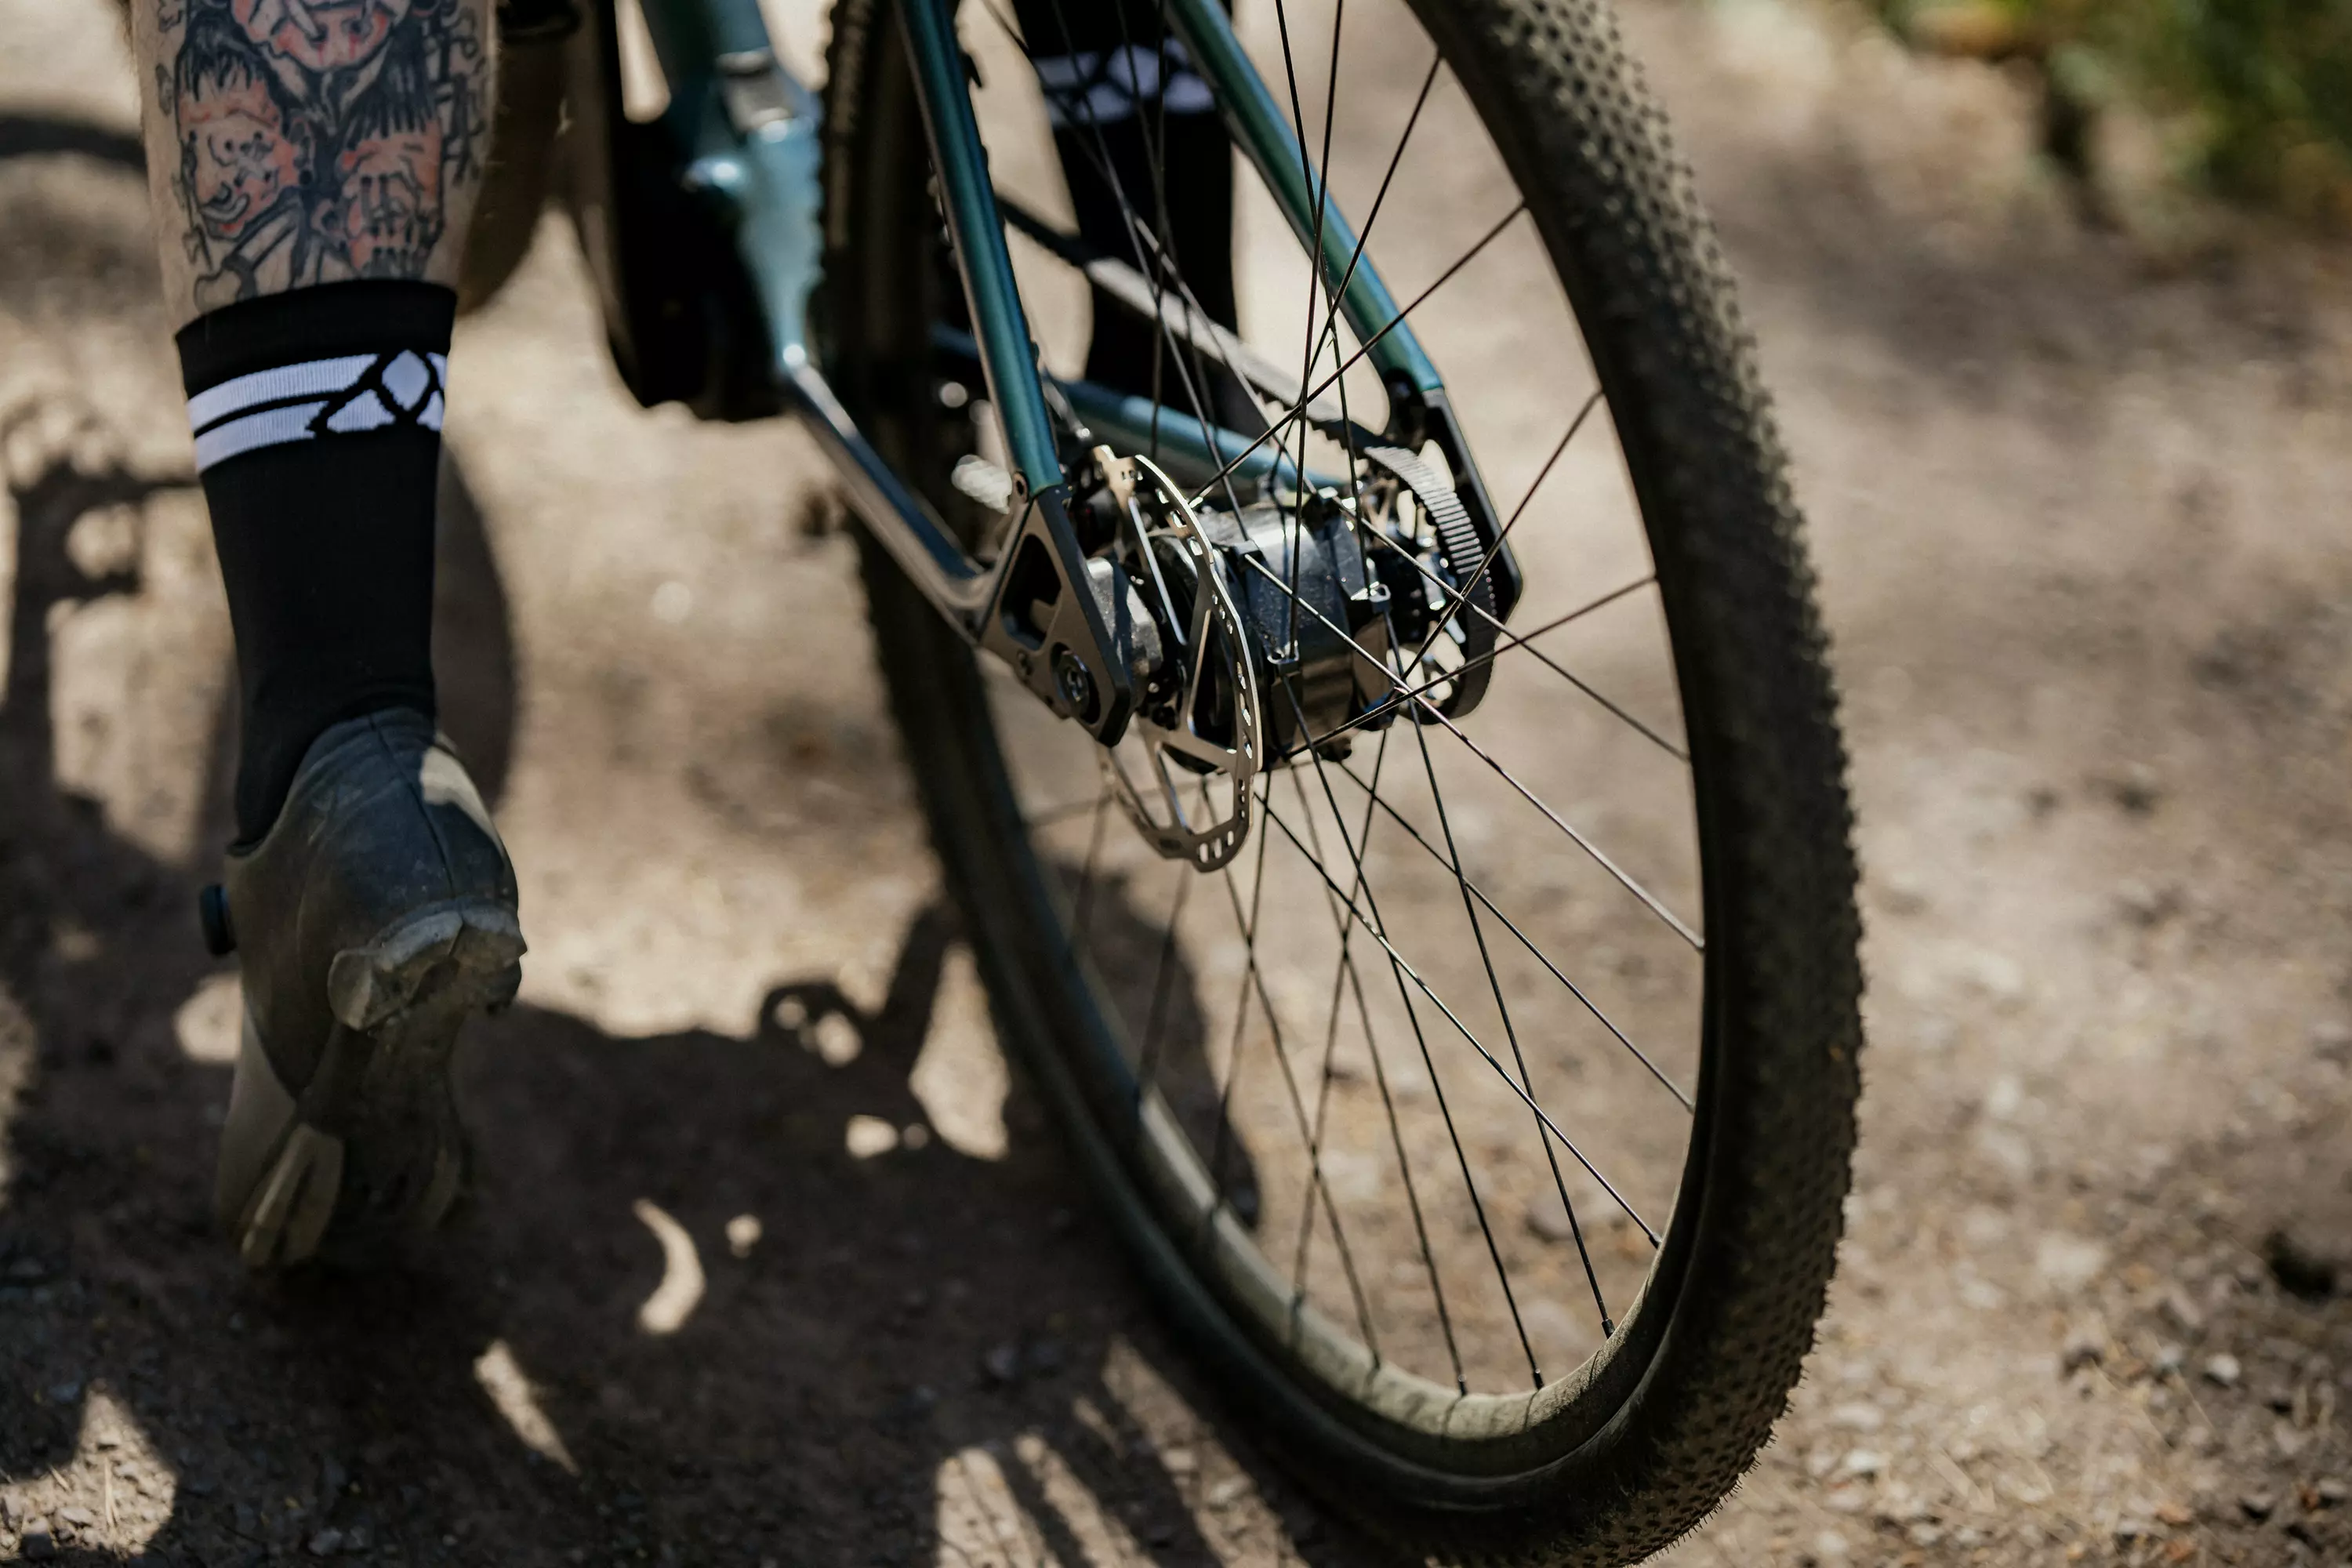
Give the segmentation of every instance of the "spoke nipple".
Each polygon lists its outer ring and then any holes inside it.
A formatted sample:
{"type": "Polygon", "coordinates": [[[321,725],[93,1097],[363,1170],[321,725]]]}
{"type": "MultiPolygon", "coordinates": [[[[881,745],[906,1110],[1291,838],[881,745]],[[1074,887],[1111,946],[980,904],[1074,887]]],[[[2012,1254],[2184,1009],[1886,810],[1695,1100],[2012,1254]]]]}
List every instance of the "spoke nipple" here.
{"type": "Polygon", "coordinates": [[[1617,1327],[1604,1316],[1602,1321],[1604,1339],[1612,1338],[1617,1327]]]}

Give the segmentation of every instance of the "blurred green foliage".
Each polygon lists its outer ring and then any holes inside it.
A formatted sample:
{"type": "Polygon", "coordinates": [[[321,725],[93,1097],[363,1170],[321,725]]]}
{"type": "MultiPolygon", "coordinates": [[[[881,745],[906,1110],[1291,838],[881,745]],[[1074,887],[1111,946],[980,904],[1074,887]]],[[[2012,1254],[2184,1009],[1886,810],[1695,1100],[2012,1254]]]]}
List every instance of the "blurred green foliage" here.
{"type": "Polygon", "coordinates": [[[2126,107],[2158,123],[2179,167],[2226,195],[2260,201],[2305,216],[2352,222],[2352,0],[1870,0],[1901,35],[1924,47],[1988,58],[2027,58],[2040,67],[2053,92],[2088,114],[2126,107]]]}

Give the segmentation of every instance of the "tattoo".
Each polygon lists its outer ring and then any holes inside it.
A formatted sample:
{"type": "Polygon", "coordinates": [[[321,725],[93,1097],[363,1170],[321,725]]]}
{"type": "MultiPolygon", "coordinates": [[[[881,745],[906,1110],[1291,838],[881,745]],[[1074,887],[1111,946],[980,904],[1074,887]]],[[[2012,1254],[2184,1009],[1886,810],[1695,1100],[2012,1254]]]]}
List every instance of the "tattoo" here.
{"type": "Polygon", "coordinates": [[[187,224],[184,238],[199,310],[286,289],[352,278],[420,278],[445,230],[446,194],[481,174],[486,65],[478,11],[464,0],[155,0],[162,26],[181,35],[170,66],[157,68],[158,96],[179,146],[173,183],[187,224]]]}

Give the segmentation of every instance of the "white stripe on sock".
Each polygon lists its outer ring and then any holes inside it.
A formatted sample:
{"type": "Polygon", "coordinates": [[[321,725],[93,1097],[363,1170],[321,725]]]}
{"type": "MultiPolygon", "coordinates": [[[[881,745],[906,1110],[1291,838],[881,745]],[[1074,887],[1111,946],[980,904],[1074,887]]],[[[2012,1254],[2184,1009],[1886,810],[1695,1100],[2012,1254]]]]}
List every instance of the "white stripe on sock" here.
{"type": "Polygon", "coordinates": [[[196,465],[199,472],[220,461],[264,446],[314,438],[310,424],[326,405],[322,400],[268,409],[214,426],[195,438],[196,465]]]}
{"type": "MultiPolygon", "coordinates": [[[[305,362],[242,375],[196,395],[188,401],[191,427],[194,432],[198,470],[259,447],[313,438],[312,422],[328,402],[353,387],[383,355],[366,353],[305,362]],[[287,398],[304,399],[293,405],[281,402],[287,398]]],[[[341,409],[329,427],[337,433],[362,431],[394,423],[394,416],[372,393],[341,409]]],[[[443,427],[445,409],[441,389],[447,381],[447,356],[429,352],[420,356],[430,363],[436,384],[415,416],[417,425],[437,432],[443,427]]]]}
{"type": "Polygon", "coordinates": [[[300,363],[241,375],[190,397],[188,406],[192,430],[196,430],[252,405],[285,398],[330,395],[348,389],[378,357],[375,353],[362,353],[300,363]]]}
{"type": "Polygon", "coordinates": [[[1106,125],[1133,117],[1142,104],[1164,94],[1166,112],[1181,115],[1213,110],[1215,100],[1206,83],[1191,70],[1180,44],[1171,38],[1164,59],[1160,53],[1136,43],[1105,52],[1083,51],[1070,55],[1037,58],[1033,65],[1045,96],[1050,123],[1056,127],[1106,125]]]}

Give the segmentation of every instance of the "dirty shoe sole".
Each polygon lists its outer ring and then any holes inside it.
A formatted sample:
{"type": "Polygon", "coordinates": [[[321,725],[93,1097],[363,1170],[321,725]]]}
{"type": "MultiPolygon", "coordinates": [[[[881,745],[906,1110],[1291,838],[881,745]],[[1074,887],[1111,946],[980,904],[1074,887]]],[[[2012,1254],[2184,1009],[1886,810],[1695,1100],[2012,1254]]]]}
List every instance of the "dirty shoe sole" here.
{"type": "Polygon", "coordinates": [[[247,1263],[257,1268],[282,1268],[317,1257],[357,1265],[382,1261],[439,1224],[458,1194],[465,1152],[451,1087],[454,1045],[465,1018],[513,998],[525,946],[512,910],[488,900],[421,909],[368,946],[337,953],[328,974],[329,1001],[336,1022],[311,1082],[298,1097],[278,1078],[247,1009],[221,1151],[215,1202],[247,1263]]]}

